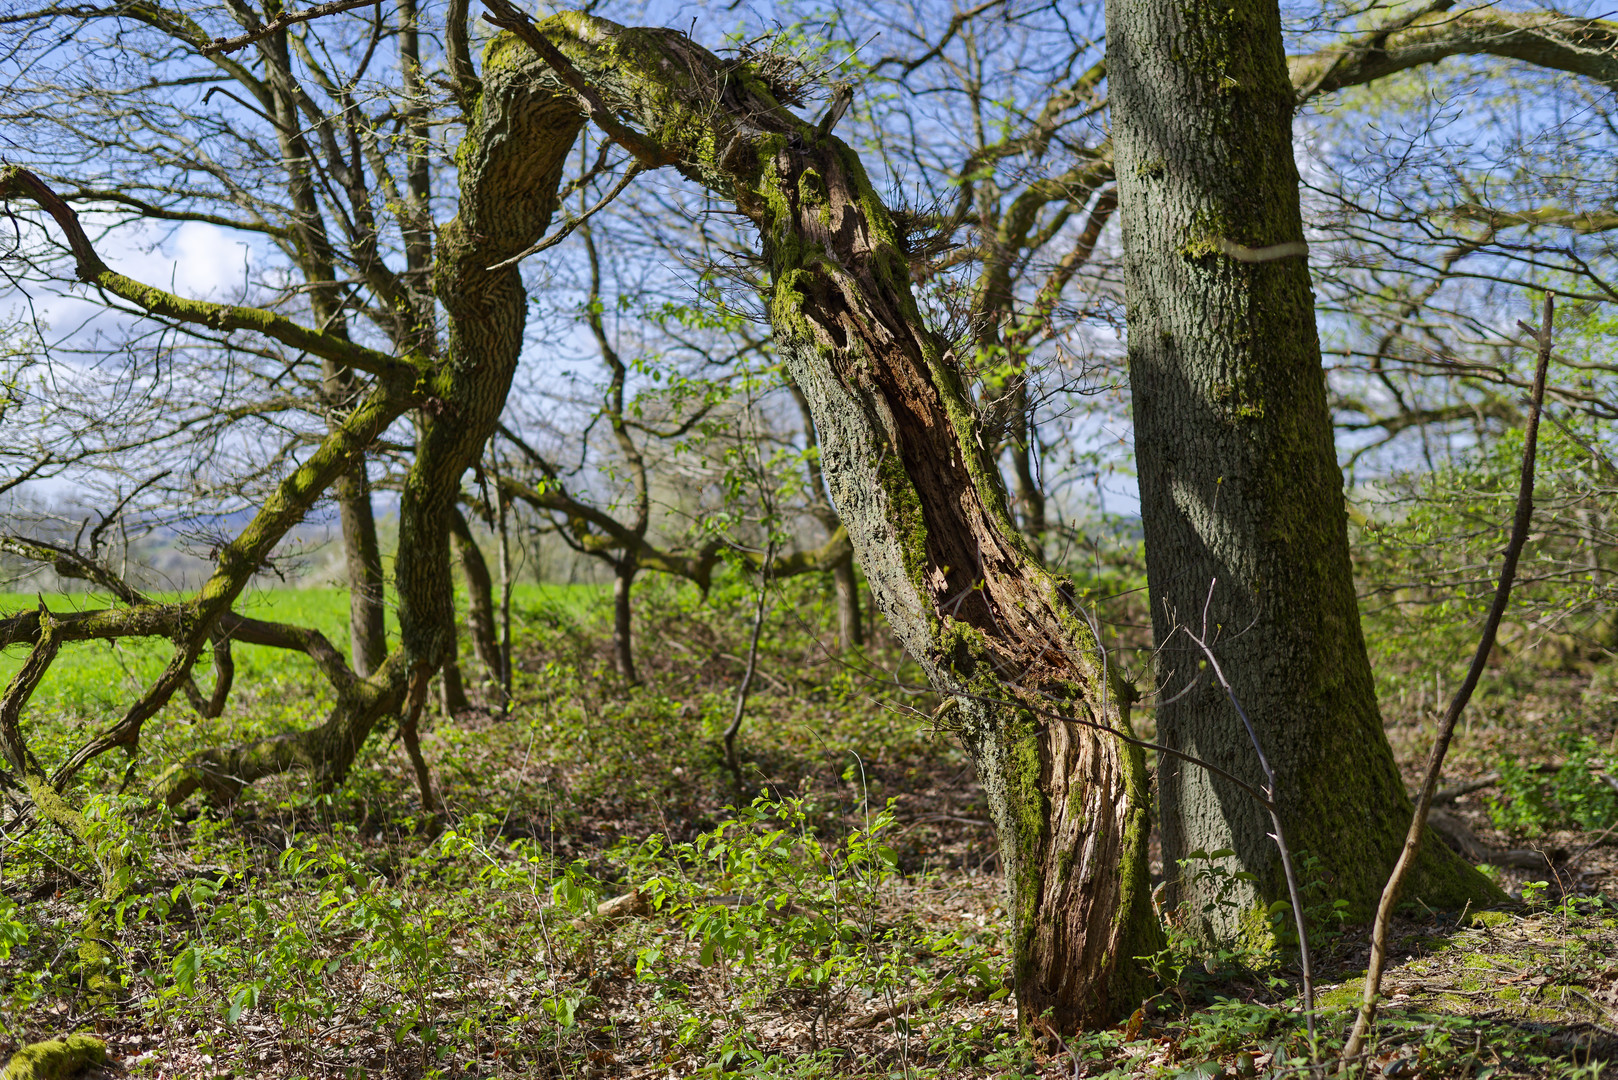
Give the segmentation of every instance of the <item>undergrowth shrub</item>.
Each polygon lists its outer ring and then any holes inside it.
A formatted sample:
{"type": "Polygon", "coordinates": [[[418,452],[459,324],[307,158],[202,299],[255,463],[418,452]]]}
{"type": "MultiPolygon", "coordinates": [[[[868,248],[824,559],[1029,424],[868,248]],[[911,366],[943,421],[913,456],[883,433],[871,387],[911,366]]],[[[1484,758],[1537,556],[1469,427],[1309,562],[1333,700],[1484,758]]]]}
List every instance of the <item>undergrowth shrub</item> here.
{"type": "Polygon", "coordinates": [[[1568,733],[1560,739],[1566,760],[1551,771],[1536,768],[1512,756],[1504,756],[1498,761],[1499,782],[1496,794],[1488,801],[1490,816],[1497,827],[1515,835],[1534,836],[1548,830],[1575,827],[1587,830],[1604,829],[1618,819],[1618,792],[1608,778],[1615,767],[1610,753],[1587,736],[1568,733]]]}

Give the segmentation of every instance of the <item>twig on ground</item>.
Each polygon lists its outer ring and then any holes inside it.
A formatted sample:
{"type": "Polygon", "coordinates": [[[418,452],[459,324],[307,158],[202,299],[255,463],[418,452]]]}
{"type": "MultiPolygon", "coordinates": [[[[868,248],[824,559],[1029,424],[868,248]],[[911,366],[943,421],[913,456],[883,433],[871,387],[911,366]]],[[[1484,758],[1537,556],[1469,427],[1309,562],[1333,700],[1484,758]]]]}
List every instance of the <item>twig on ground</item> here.
{"type": "Polygon", "coordinates": [[[1484,777],[1472,781],[1461,783],[1437,792],[1432,799],[1432,806],[1441,806],[1456,802],[1459,798],[1496,785],[1502,780],[1499,773],[1492,773],[1484,777]]]}

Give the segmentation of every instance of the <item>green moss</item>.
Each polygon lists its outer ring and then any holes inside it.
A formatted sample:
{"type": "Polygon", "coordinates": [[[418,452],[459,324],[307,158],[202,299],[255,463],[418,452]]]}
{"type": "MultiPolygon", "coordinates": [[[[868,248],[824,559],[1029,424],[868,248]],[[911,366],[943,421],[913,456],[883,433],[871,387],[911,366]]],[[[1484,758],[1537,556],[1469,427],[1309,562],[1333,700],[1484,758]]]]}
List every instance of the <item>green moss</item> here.
{"type": "Polygon", "coordinates": [[[1317,995],[1317,1008],[1324,1012],[1344,1012],[1358,1010],[1363,1000],[1365,981],[1363,975],[1345,983],[1339,987],[1324,991],[1317,995]]]}
{"type": "Polygon", "coordinates": [[[95,863],[101,876],[101,896],[93,902],[79,931],[79,972],[87,988],[99,999],[112,1000],[122,996],[122,984],[118,976],[115,957],[103,940],[105,933],[101,911],[121,900],[128,887],[129,871],[119,845],[102,843],[83,813],[70,805],[42,775],[25,773],[23,779],[32,801],[43,816],[79,843],[95,863]]]}
{"type": "Polygon", "coordinates": [[[798,180],[798,195],[801,204],[811,206],[824,205],[829,198],[826,184],[819,172],[812,168],[808,168],[801,173],[798,180]]]}
{"type": "Polygon", "coordinates": [[[1507,912],[1493,911],[1479,911],[1472,915],[1469,925],[1478,928],[1492,928],[1508,924],[1511,920],[1511,916],[1507,912]]]}
{"type": "Polygon", "coordinates": [[[1198,210],[1182,231],[1182,238],[1177,250],[1183,256],[1190,259],[1199,259],[1218,255],[1221,250],[1221,240],[1232,238],[1235,231],[1232,221],[1224,215],[1207,210],[1198,210]]]}
{"type": "Polygon", "coordinates": [[[1075,785],[1070,789],[1068,798],[1067,815],[1080,831],[1086,831],[1088,827],[1087,816],[1084,811],[1084,787],[1075,785]]]}
{"type": "Polygon", "coordinates": [[[107,1063],[108,1055],[104,1042],[88,1034],[76,1033],[64,1039],[37,1043],[25,1047],[13,1055],[4,1072],[0,1074],[0,1080],[69,1080],[87,1068],[107,1063]]]}
{"type": "MultiPolygon", "coordinates": [[[[1119,904],[1114,918],[1121,951],[1107,990],[1113,1011],[1121,1016],[1154,991],[1156,979],[1149,964],[1137,959],[1158,954],[1164,942],[1163,930],[1150,899],[1149,847],[1151,792],[1142,748],[1121,741],[1118,746],[1130,809],[1123,825],[1124,833],[1120,874],[1119,904]]],[[[1120,708],[1121,725],[1128,729],[1127,713],[1120,708]]]]}
{"type": "Polygon", "coordinates": [[[1495,884],[1436,837],[1429,832],[1401,895],[1405,899],[1419,899],[1433,909],[1454,909],[1469,905],[1494,905],[1509,901],[1509,897],[1495,884]]]}
{"type": "Polygon", "coordinates": [[[1221,94],[1247,87],[1251,89],[1260,83],[1259,72],[1247,70],[1252,66],[1250,51],[1230,44],[1251,39],[1265,40],[1258,18],[1242,3],[1229,0],[1189,0],[1180,7],[1188,32],[1180,39],[1185,47],[1181,61],[1203,85],[1203,90],[1221,94]]]}
{"type": "MultiPolygon", "coordinates": [[[[927,576],[932,565],[927,549],[927,530],[919,496],[896,453],[891,452],[884,455],[876,466],[882,489],[887,497],[892,523],[901,545],[901,557],[909,579],[923,596],[928,595],[927,576]]],[[[964,624],[954,621],[948,631],[956,640],[943,642],[946,655],[959,656],[963,649],[950,646],[964,646],[967,653],[975,651],[972,647],[975,643],[967,640],[974,632],[964,624]]],[[[929,612],[929,617],[936,620],[936,615],[929,612]]],[[[956,668],[962,666],[957,659],[956,668]]]]}
{"type": "Polygon", "coordinates": [[[515,35],[508,32],[502,32],[490,40],[483,52],[483,69],[485,76],[499,69],[517,66],[526,61],[533,55],[530,49],[515,35]]]}
{"type": "MultiPolygon", "coordinates": [[[[1269,916],[1268,907],[1261,902],[1244,910],[1238,919],[1234,942],[1239,948],[1256,953],[1268,953],[1276,950],[1278,945],[1274,926],[1269,916]]],[[[1289,911],[1286,916],[1289,921],[1291,916],[1289,911]]]]}
{"type": "Polygon", "coordinates": [[[1000,735],[1006,759],[1005,802],[1012,819],[1018,871],[1008,883],[1014,931],[1014,976],[1019,985],[1031,978],[1032,942],[1037,929],[1036,919],[1041,888],[1040,876],[1036,869],[1040,864],[1040,854],[1048,838],[1049,804],[1041,785],[1043,766],[1038,737],[1027,714],[1020,711],[1000,735]]]}

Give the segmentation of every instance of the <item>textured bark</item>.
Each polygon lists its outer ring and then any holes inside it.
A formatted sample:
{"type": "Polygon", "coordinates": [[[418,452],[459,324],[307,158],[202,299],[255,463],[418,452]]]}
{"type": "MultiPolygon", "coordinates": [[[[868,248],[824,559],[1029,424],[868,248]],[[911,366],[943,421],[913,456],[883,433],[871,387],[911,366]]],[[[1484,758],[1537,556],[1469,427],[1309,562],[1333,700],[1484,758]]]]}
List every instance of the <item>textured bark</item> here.
{"type": "MultiPolygon", "coordinates": [[[[1292,103],[1275,0],[1236,0],[1234,7],[1161,0],[1118,0],[1108,5],[1108,65],[1124,240],[1130,374],[1153,624],[1160,651],[1158,685],[1167,698],[1199,678],[1199,689],[1162,705],[1157,719],[1162,740],[1261,786],[1261,773],[1243,726],[1216,683],[1200,675],[1199,654],[1183,628],[1202,635],[1205,603],[1210,637],[1280,779],[1276,796],[1293,846],[1321,858],[1334,891],[1365,917],[1396,854],[1411,808],[1382,727],[1361,630],[1347,544],[1345,507],[1321,365],[1291,142],[1292,103]]],[[[1257,875],[1256,884],[1236,883],[1238,906],[1212,911],[1206,930],[1223,937],[1266,928],[1255,906],[1286,895],[1264,810],[1238,788],[1186,763],[1165,761],[1159,772],[1164,858],[1170,868],[1194,850],[1234,849],[1227,866],[1257,875]]],[[[1484,878],[1436,843],[1415,894],[1437,908],[1495,895],[1484,878]]],[[[1217,886],[1207,875],[1182,877],[1175,895],[1198,920],[1217,886]]]]}
{"type": "MultiPolygon", "coordinates": [[[[829,541],[834,540],[841,529],[841,521],[827,493],[820,458],[820,449],[812,410],[802,390],[789,379],[788,387],[799,409],[803,425],[810,496],[814,504],[814,514],[829,535],[829,541]]],[[[838,622],[838,651],[845,651],[863,646],[865,638],[861,609],[859,587],[851,546],[831,567],[838,622]]]]}
{"type": "Polygon", "coordinates": [[[514,9],[500,15],[536,48],[566,53],[559,76],[535,64],[535,86],[580,86],[591,92],[593,113],[646,164],[670,164],[734,203],[759,229],[772,282],[768,308],[778,347],[815,416],[826,482],[874,594],[900,639],[953,704],[949,720],[974,753],[999,833],[1011,900],[1017,998],[1025,1024],[1049,1009],[1060,1029],[1103,1022],[1136,1006],[1147,976],[1133,958],[1152,951],[1158,936],[1146,889],[1147,800],[1140,757],[1107,733],[1050,718],[1056,709],[1107,725],[1122,725],[1094,641],[1074,609],[1067,582],[1041,569],[1010,515],[1000,474],[983,449],[961,371],[942,340],[926,328],[910,289],[907,252],[853,150],[784,110],[746,65],[722,61],[675,31],[631,30],[575,13],[545,21],[539,42],[514,9]]]}
{"type": "Polygon", "coordinates": [[[354,667],[360,675],[369,675],[380,667],[388,652],[385,622],[384,579],[367,466],[362,456],[334,485],[334,494],[338,503],[350,597],[349,630],[354,667]]]}

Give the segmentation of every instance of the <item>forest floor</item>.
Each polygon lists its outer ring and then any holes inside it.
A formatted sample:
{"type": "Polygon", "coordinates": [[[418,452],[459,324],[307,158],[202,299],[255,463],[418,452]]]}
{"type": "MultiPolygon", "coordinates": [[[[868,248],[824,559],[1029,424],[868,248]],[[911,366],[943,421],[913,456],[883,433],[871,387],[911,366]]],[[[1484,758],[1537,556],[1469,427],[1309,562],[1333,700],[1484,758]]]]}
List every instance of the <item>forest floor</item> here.
{"type": "MultiPolygon", "coordinates": [[[[374,739],[346,784],[320,795],[298,774],[256,786],[230,807],[150,811],[137,793],[165,766],[196,747],[319,717],[320,689],[297,673],[243,690],[218,722],[171,715],[149,729],[145,758],[123,796],[124,762],[109,762],[76,792],[139,869],[128,902],[104,915],[125,987],[116,1001],[98,1000],[82,987],[74,958],[94,894],[82,854],[45,828],[0,843],[0,1060],[24,1043],[89,1030],[107,1041],[113,1077],[612,1077],[753,1076],[1278,1078],[1308,1071],[1296,952],[1208,953],[1176,937],[1156,959],[1165,989],[1119,1028],[1067,1041],[1020,1038],[1007,992],[1004,911],[993,836],[969,762],[949,737],[930,731],[931,696],[903,689],[919,679],[880,643],[858,662],[814,646],[826,616],[810,594],[777,605],[796,620],[767,651],[742,736],[744,775],[739,790],[716,749],[738,682],[747,597],[720,591],[704,606],[674,590],[648,590],[640,602],[642,685],[628,688],[608,672],[602,627],[577,599],[534,593],[518,606],[520,670],[513,709],[434,718],[422,741],[448,814],[430,822],[393,732],[374,739]]],[[[1494,871],[1516,903],[1488,911],[1433,911],[1411,902],[1398,923],[1370,1072],[1387,1077],[1596,1077],[1618,1051],[1618,875],[1618,802],[1603,777],[1615,698],[1600,672],[1578,668],[1529,676],[1482,698],[1445,781],[1493,780],[1447,807],[1487,845],[1527,864],[1494,871]]],[[[1315,914],[1319,1055],[1342,1045],[1366,963],[1365,930],[1315,914]]],[[[1412,788],[1433,727],[1427,699],[1384,686],[1390,735],[1412,788]]],[[[65,707],[29,719],[36,752],[53,755],[81,732],[87,715],[65,707]]]]}

